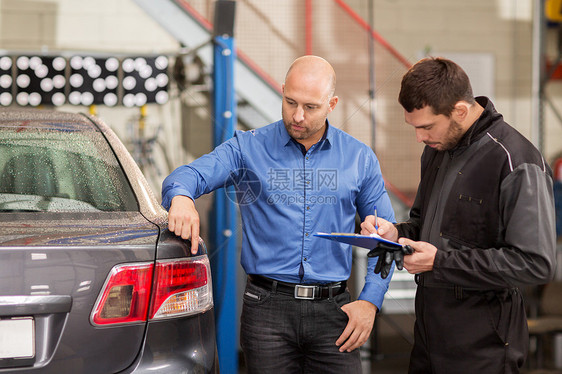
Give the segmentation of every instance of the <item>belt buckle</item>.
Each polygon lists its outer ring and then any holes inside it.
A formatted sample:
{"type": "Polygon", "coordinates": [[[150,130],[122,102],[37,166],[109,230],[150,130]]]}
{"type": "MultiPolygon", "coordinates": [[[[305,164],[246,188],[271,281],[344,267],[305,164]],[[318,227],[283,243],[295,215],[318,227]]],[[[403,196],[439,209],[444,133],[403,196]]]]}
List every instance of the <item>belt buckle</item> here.
{"type": "Polygon", "coordinates": [[[296,285],[294,291],[294,298],[297,299],[312,300],[314,299],[316,295],[316,286],[296,285]]]}

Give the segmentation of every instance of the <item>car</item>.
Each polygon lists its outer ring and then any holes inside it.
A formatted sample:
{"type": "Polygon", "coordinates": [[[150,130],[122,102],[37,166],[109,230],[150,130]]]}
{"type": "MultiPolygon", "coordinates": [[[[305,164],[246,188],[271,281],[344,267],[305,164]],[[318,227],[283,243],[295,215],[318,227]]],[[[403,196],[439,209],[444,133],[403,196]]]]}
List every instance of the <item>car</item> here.
{"type": "Polygon", "coordinates": [[[181,239],[167,229],[167,213],[158,202],[137,165],[119,138],[101,119],[88,114],[70,113],[41,109],[0,109],[0,373],[12,372],[41,374],[82,373],[100,374],[115,373],[218,373],[211,271],[205,243],[200,240],[197,255],[191,255],[191,241],[181,239]]]}

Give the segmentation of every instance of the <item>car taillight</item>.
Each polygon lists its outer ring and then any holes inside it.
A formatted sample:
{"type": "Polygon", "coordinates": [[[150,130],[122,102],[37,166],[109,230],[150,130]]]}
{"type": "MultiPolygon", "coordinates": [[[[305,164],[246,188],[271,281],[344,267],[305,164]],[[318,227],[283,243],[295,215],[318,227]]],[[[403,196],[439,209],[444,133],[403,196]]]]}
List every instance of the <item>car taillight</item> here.
{"type": "Polygon", "coordinates": [[[130,264],[118,265],[112,269],[92,312],[91,320],[94,325],[111,325],[144,322],[148,319],[158,319],[182,316],[206,311],[213,306],[209,259],[206,255],[201,257],[157,261],[155,266],[151,263],[130,264]]]}
{"type": "Polygon", "coordinates": [[[131,264],[117,265],[111,270],[100,295],[94,307],[91,320],[95,325],[106,325],[138,322],[142,321],[146,321],[151,289],[153,270],[153,263],[142,263],[140,264],[131,264]]]}
{"type": "Polygon", "coordinates": [[[168,261],[158,261],[157,264],[154,284],[155,288],[152,301],[152,305],[149,319],[158,319],[183,315],[187,315],[202,312],[211,308],[213,304],[209,261],[207,256],[202,257],[168,261]]]}

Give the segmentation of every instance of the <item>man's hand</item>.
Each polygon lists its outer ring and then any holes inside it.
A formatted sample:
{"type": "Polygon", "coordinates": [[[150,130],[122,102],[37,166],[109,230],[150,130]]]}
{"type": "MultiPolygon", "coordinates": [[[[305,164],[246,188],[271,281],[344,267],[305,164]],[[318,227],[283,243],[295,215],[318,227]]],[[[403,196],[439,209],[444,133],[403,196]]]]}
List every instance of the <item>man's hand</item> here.
{"type": "Polygon", "coordinates": [[[339,351],[342,352],[350,352],[362,346],[368,339],[372,330],[377,310],[376,306],[369,302],[364,300],[358,300],[342,306],[342,310],[348,315],[349,319],[347,326],[336,342],[336,345],[340,346],[339,351]]]}
{"type": "Polygon", "coordinates": [[[199,215],[195,207],[193,200],[187,196],[177,195],[172,199],[168,217],[168,229],[184,239],[191,239],[191,250],[192,254],[196,254],[198,252],[199,240],[199,226],[200,222],[199,215]]]}
{"type": "Polygon", "coordinates": [[[372,215],[370,215],[365,218],[365,221],[361,223],[361,235],[369,235],[375,233],[388,240],[396,242],[398,238],[398,231],[394,225],[390,222],[381,218],[377,218],[378,230],[375,227],[375,217],[372,215]]]}
{"type": "Polygon", "coordinates": [[[433,267],[437,250],[436,247],[429,243],[420,241],[416,242],[406,238],[400,238],[398,243],[411,246],[414,250],[413,254],[404,256],[404,266],[408,271],[409,273],[414,274],[433,270],[433,267]]]}

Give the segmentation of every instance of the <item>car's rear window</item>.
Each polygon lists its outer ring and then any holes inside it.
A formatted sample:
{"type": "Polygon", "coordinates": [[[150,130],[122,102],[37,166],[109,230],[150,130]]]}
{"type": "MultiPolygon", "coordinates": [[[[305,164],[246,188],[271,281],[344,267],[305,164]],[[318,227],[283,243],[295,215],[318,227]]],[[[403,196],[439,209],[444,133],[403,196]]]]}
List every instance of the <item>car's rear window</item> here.
{"type": "Polygon", "coordinates": [[[119,211],[138,211],[138,205],[133,192],[114,154],[101,132],[81,126],[66,126],[59,124],[37,127],[21,126],[7,126],[3,124],[0,128],[0,212],[29,211],[70,212],[119,211]]]}

